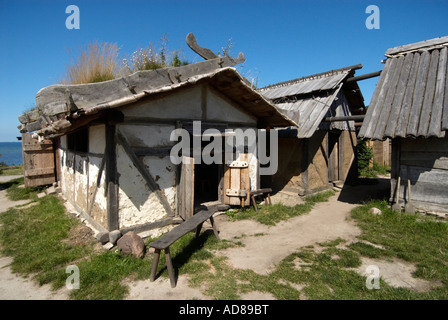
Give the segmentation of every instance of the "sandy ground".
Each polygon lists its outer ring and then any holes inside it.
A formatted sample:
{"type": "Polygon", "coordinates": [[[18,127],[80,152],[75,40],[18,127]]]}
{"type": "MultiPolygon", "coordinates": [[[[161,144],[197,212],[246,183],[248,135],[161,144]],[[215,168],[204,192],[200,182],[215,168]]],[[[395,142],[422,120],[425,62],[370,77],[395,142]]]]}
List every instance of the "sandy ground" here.
{"type": "MultiPolygon", "coordinates": [[[[389,187],[388,179],[378,179],[376,184],[367,184],[347,187],[330,198],[328,202],[318,203],[309,214],[297,217],[270,227],[248,220],[233,222],[228,221],[226,215],[219,215],[215,218],[222,239],[234,240],[235,238],[244,243],[244,247],[232,248],[220,251],[219,254],[226,256],[235,268],[251,269],[260,274],[268,274],[283,259],[291,253],[302,247],[339,238],[343,238],[349,242],[354,241],[361,231],[352,220],[348,219],[351,209],[368,199],[366,195],[373,196],[388,193],[389,187]]],[[[8,266],[12,262],[10,257],[0,257],[0,299],[36,299],[41,300],[66,299],[69,291],[65,288],[56,292],[52,291],[49,286],[40,286],[32,280],[13,274],[8,266]]],[[[148,280],[124,282],[129,286],[130,291],[127,299],[134,300],[159,300],[208,299],[199,289],[188,288],[188,276],[179,275],[176,288],[171,287],[168,279],[158,278],[154,283],[148,280]]],[[[374,264],[380,267],[382,277],[393,285],[413,288],[417,290],[425,290],[430,284],[411,276],[415,267],[402,261],[387,262],[379,260],[371,261],[366,259],[357,271],[363,273],[368,265],[374,264]]],[[[300,198],[296,198],[290,194],[277,194],[272,197],[273,202],[281,202],[290,205],[301,202],[300,198]]],[[[11,207],[25,202],[12,202],[7,199],[4,191],[0,191],[0,213],[11,207]]],[[[271,295],[258,292],[245,294],[242,299],[259,300],[265,300],[274,299],[271,295]]]]}

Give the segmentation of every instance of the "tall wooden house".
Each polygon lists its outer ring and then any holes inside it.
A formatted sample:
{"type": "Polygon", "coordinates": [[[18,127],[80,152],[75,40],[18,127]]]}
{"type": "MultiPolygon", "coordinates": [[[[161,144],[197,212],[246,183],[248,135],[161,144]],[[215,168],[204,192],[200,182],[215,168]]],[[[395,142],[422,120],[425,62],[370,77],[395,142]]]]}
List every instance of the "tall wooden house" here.
{"type": "MultiPolygon", "coordinates": [[[[185,129],[193,140],[195,136],[201,139],[205,129],[214,128],[216,133],[213,139],[223,139],[226,129],[259,129],[290,126],[296,124],[280,113],[276,107],[252,88],[251,84],[232,67],[243,59],[230,57],[212,57],[204,61],[184,66],[137,72],[128,76],[105,82],[77,85],[53,85],[42,89],[36,94],[37,109],[20,117],[22,132],[33,132],[40,137],[54,142],[56,153],[56,164],[48,163],[46,169],[54,174],[62,189],[62,193],[93,226],[100,231],[121,230],[156,230],[191,217],[196,205],[208,201],[216,201],[228,204],[245,205],[249,204],[249,190],[258,189],[260,184],[259,165],[255,154],[243,153],[231,163],[211,164],[196,161],[192,152],[189,160],[179,164],[174,163],[170,157],[171,148],[179,142],[171,139],[172,132],[176,129],[185,129]],[[195,131],[195,121],[200,121],[200,132],[195,131]]],[[[207,144],[199,144],[201,152],[207,144]]]]}
{"type": "Polygon", "coordinates": [[[447,65],[448,37],[442,37],[388,49],[385,54],[387,58],[384,68],[376,86],[369,108],[359,134],[359,138],[377,140],[392,139],[391,176],[391,191],[390,200],[394,202],[397,195],[401,204],[405,204],[410,199],[413,205],[420,211],[436,212],[448,212],[448,138],[446,132],[448,128],[448,69],[447,65]]]}
{"type": "Polygon", "coordinates": [[[297,126],[279,129],[279,167],[277,173],[266,183],[276,190],[285,190],[303,195],[330,188],[337,183],[344,183],[346,179],[357,174],[356,163],[356,133],[355,120],[361,120],[365,111],[364,100],[357,82],[353,81],[356,70],[362,68],[362,64],[347,67],[275,84],[259,89],[260,93],[275,104],[284,115],[296,122],[297,126]]]}

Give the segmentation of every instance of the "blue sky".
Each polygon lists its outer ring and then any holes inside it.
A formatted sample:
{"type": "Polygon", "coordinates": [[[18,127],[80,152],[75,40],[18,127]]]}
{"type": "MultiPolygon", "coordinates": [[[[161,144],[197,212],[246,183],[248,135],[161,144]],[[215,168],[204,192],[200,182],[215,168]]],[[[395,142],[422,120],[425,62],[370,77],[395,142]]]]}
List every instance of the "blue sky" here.
{"type": "MultiPolygon", "coordinates": [[[[232,38],[231,55],[236,57],[240,51],[246,55],[246,61],[238,70],[248,78],[257,78],[259,87],[278,82],[356,64],[363,64],[363,69],[357,71],[358,75],[381,70],[385,51],[392,47],[448,35],[448,0],[406,1],[347,0],[343,1],[230,0],[224,1],[211,0],[165,1],[102,1],[98,0],[8,1],[0,0],[0,111],[0,141],[17,141],[19,120],[18,116],[35,105],[35,95],[41,88],[57,83],[63,76],[70,59],[68,49],[75,53],[79,48],[94,40],[116,43],[121,55],[130,54],[140,47],[147,47],[149,43],[158,46],[161,36],[168,34],[168,50],[181,49],[187,61],[194,62],[203,60],[190,50],[184,40],[189,31],[194,33],[200,45],[217,52],[232,38]],[[72,4],[77,5],[80,11],[80,30],[68,30],[64,24],[68,16],[65,12],[66,7],[72,4]],[[367,29],[365,23],[370,14],[365,12],[368,5],[376,5],[380,10],[380,29],[367,29]]],[[[365,100],[368,105],[378,78],[359,82],[365,100]]]]}

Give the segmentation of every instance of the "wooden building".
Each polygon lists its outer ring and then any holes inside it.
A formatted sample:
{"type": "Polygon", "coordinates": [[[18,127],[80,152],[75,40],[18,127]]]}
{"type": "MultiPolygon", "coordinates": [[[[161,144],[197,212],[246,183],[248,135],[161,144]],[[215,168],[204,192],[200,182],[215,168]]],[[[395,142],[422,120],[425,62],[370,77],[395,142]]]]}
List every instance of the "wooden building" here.
{"type": "Polygon", "coordinates": [[[22,132],[34,132],[40,137],[54,141],[56,148],[56,178],[62,189],[62,193],[98,231],[125,230],[152,230],[162,232],[161,228],[191,217],[197,205],[209,201],[218,201],[226,204],[249,205],[249,190],[258,189],[260,184],[258,161],[256,155],[249,152],[240,154],[240,158],[223,164],[197,162],[192,153],[188,163],[174,164],[170,157],[171,148],[179,142],[169,138],[175,129],[185,129],[193,140],[197,135],[201,140],[204,129],[213,128],[219,132],[213,139],[223,139],[226,129],[258,129],[290,126],[296,124],[279,112],[276,107],[252,88],[251,84],[232,67],[241,61],[241,56],[237,59],[230,57],[213,57],[204,61],[180,67],[141,71],[125,77],[105,82],[77,85],[53,85],[42,89],[36,94],[37,109],[20,117],[22,132]],[[199,132],[194,132],[194,121],[200,121],[201,128],[199,132]]]}
{"type": "Polygon", "coordinates": [[[369,108],[359,134],[359,138],[377,140],[392,139],[391,178],[391,191],[390,200],[394,201],[397,191],[400,204],[405,204],[411,193],[411,202],[419,211],[448,212],[448,138],[446,134],[448,127],[448,72],[447,63],[448,37],[442,37],[416,43],[395,47],[387,50],[385,55],[387,59],[384,68],[376,86],[369,108]],[[410,184],[410,193],[408,187],[408,180],[410,184]]]}
{"type": "Polygon", "coordinates": [[[282,128],[278,131],[279,137],[279,167],[277,173],[266,183],[276,190],[288,191],[303,195],[331,188],[335,184],[342,184],[350,177],[356,177],[357,173],[356,164],[356,133],[355,122],[357,118],[362,119],[365,109],[362,95],[356,81],[351,81],[357,69],[361,69],[363,65],[356,65],[279,83],[262,88],[258,91],[276,105],[281,112],[297,123],[295,127],[282,128]]]}

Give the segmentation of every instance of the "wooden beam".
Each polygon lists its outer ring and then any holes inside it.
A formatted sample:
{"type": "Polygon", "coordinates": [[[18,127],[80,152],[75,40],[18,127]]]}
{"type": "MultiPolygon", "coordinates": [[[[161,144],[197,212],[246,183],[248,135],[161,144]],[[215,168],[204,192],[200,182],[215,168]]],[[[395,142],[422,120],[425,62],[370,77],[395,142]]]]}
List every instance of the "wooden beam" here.
{"type": "Polygon", "coordinates": [[[371,78],[376,77],[381,75],[382,70],[379,71],[370,73],[354,77],[351,77],[346,80],[347,83],[352,82],[354,82],[371,78]]]}
{"type": "Polygon", "coordinates": [[[116,126],[108,124],[106,126],[106,143],[105,156],[106,162],[106,181],[107,207],[108,231],[119,229],[119,216],[118,193],[118,176],[117,172],[116,149],[116,126]]]}
{"type": "Polygon", "coordinates": [[[328,122],[347,121],[363,121],[365,117],[365,115],[351,115],[353,116],[348,116],[332,117],[328,117],[324,118],[323,122],[328,122]]]}

